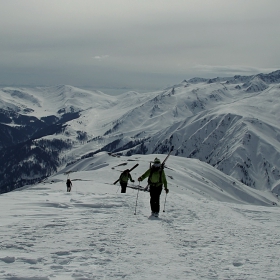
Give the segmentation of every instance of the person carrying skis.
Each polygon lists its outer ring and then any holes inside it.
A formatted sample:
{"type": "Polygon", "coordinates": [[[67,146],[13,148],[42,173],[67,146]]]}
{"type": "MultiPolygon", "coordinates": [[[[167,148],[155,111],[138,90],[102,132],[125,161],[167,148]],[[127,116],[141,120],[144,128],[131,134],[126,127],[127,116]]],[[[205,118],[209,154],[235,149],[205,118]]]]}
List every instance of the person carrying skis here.
{"type": "Polygon", "coordinates": [[[132,178],[130,172],[128,168],[127,170],[123,171],[120,176],[119,179],[121,187],[121,193],[126,193],[127,183],[128,185],[128,180],[132,181],[130,182],[135,182],[132,178]]]}
{"type": "Polygon", "coordinates": [[[138,178],[138,181],[142,181],[146,178],[148,177],[148,183],[150,187],[150,204],[152,215],[158,217],[160,209],[160,197],[162,190],[163,184],[164,186],[165,192],[168,193],[169,191],[167,187],[167,182],[164,170],[162,165],[159,159],[157,158],[156,157],[151,168],[146,171],[143,175],[138,178]]]}
{"type": "Polygon", "coordinates": [[[66,183],[67,187],[67,192],[70,192],[71,191],[72,183],[70,179],[67,179],[66,183]]]}

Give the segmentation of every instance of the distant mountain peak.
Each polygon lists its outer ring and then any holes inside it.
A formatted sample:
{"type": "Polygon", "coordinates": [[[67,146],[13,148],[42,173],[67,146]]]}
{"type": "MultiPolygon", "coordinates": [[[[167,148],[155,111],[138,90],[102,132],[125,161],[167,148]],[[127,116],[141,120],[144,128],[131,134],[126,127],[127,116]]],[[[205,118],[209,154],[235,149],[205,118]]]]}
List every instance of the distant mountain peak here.
{"type": "Polygon", "coordinates": [[[189,83],[194,84],[203,82],[207,82],[209,80],[204,78],[194,77],[196,78],[192,78],[188,80],[185,80],[183,81],[189,83]]]}
{"type": "Polygon", "coordinates": [[[280,70],[277,70],[268,74],[257,74],[256,76],[260,78],[262,80],[267,83],[280,83],[280,70]]]}

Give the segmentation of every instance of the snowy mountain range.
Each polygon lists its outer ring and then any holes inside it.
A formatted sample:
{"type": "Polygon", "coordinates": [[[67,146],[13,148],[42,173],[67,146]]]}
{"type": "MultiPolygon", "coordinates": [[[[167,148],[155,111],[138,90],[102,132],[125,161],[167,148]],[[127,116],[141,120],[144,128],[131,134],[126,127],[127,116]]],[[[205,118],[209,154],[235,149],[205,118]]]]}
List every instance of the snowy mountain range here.
{"type": "MultiPolygon", "coordinates": [[[[84,279],[265,279],[275,280],[280,278],[279,259],[279,197],[280,190],[279,167],[279,118],[280,70],[266,75],[246,76],[209,79],[195,78],[161,91],[145,93],[129,92],[116,96],[109,96],[97,91],[90,91],[68,86],[60,86],[39,88],[4,88],[0,90],[0,157],[0,210],[1,214],[0,235],[0,278],[9,280],[84,279]],[[165,172],[168,183],[169,194],[162,193],[160,200],[160,215],[156,218],[150,215],[149,192],[139,191],[137,178],[147,170],[156,156],[163,162],[172,145],[174,150],[166,162],[165,172]],[[131,173],[135,183],[130,182],[126,193],[120,193],[120,184],[113,184],[123,170],[133,166],[139,164],[131,173]],[[73,184],[71,192],[66,192],[66,178],[70,178],[73,184]]],[[[143,188],[147,184],[146,180],[140,183],[143,188]]]]}
{"type": "Polygon", "coordinates": [[[256,190],[280,193],[280,107],[279,103],[280,89],[280,70],[267,74],[260,74],[252,76],[238,76],[212,79],[194,78],[160,91],[144,93],[127,92],[117,96],[110,96],[98,91],[85,90],[66,85],[49,87],[23,88],[0,88],[0,122],[1,134],[0,147],[1,151],[0,162],[0,193],[8,192],[16,188],[43,180],[66,167],[74,166],[79,161],[90,158],[103,151],[124,156],[130,156],[138,154],[165,154],[173,145],[175,149],[174,155],[181,158],[196,159],[211,167],[212,172],[222,172],[234,182],[238,182],[256,190]]]}

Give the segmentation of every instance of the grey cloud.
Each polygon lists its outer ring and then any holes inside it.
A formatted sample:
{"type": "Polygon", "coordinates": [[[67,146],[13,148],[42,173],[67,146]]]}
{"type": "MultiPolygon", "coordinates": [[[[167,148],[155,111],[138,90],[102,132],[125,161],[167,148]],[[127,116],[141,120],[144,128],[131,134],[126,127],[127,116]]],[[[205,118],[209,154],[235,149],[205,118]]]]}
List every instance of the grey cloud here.
{"type": "Polygon", "coordinates": [[[0,84],[46,84],[46,85],[67,83],[75,86],[110,87],[160,88],[194,76],[221,76],[232,73],[251,74],[257,71],[264,72],[268,69],[280,69],[280,59],[279,54],[280,40],[278,34],[280,1],[242,0],[229,1],[221,0],[206,1],[202,0],[177,0],[173,1],[165,0],[136,1],[124,0],[61,0],[57,1],[13,0],[0,0],[1,5],[0,16],[0,84]]]}

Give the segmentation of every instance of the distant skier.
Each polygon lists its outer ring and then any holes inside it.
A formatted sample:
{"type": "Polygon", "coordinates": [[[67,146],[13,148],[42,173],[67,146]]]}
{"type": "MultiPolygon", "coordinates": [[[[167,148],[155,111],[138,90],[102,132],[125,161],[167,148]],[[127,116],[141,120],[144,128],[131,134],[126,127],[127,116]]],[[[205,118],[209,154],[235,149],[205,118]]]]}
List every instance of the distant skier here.
{"type": "Polygon", "coordinates": [[[130,182],[135,182],[132,178],[130,172],[128,168],[127,170],[123,171],[120,176],[119,179],[121,187],[121,193],[126,193],[127,183],[128,185],[128,180],[132,181],[130,182]]]}
{"type": "Polygon", "coordinates": [[[138,178],[138,181],[142,181],[146,178],[148,177],[148,183],[150,187],[150,205],[152,213],[152,215],[158,217],[160,209],[160,197],[162,190],[162,186],[164,185],[165,192],[168,193],[169,191],[167,187],[167,182],[164,170],[162,165],[159,159],[157,158],[156,157],[151,168],[146,171],[143,175],[138,178]]]}
{"type": "Polygon", "coordinates": [[[71,192],[72,184],[71,180],[69,179],[68,178],[66,182],[67,188],[67,192],[71,192]]]}

